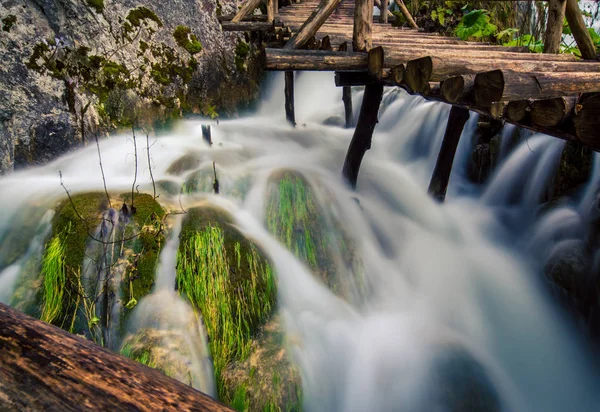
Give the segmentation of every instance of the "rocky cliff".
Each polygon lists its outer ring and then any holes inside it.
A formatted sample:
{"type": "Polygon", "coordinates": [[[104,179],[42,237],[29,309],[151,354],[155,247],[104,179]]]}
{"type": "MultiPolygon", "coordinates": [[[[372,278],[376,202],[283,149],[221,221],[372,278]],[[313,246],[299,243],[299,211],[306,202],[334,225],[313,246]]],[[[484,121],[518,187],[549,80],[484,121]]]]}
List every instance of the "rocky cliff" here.
{"type": "Polygon", "coordinates": [[[218,13],[233,13],[237,6],[235,0],[2,0],[0,4],[0,128],[0,174],[31,164],[41,164],[116,127],[147,126],[189,113],[201,113],[205,115],[233,114],[240,105],[249,102],[257,92],[258,68],[251,62],[252,48],[240,35],[222,32],[217,19],[218,13]]]}

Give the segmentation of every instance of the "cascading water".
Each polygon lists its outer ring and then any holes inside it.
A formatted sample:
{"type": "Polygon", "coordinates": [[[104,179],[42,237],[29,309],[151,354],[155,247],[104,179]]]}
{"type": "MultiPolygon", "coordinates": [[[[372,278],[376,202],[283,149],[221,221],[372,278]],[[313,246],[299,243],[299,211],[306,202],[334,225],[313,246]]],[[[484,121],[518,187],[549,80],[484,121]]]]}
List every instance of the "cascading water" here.
{"type": "MultiPolygon", "coordinates": [[[[448,110],[444,104],[426,102],[397,91],[387,91],[371,149],[364,158],[356,193],[342,183],[340,172],[352,130],[322,125],[343,113],[340,90],[333,87],[331,75],[302,74],[297,81],[297,128],[291,128],[283,119],[282,76],[271,77],[271,91],[255,115],[219,123],[212,131],[213,147],[202,141],[199,120],[182,121],[172,132],[156,138],[151,150],[154,180],[180,185],[186,182],[185,176],[167,172],[172,164],[186,154],[200,160],[188,172],[211,170],[214,160],[221,189],[219,197],[210,193],[160,192],[160,199],[174,211],[184,211],[201,202],[225,209],[234,217],[236,226],[259,245],[274,265],[278,279],[278,303],[290,352],[301,373],[305,409],[318,411],[413,410],[596,411],[600,404],[598,371],[579,335],[548,296],[531,258],[542,262],[553,245],[568,238],[589,220],[596,197],[598,169],[578,204],[537,214],[544,186],[558,161],[564,142],[536,134],[512,149],[503,145],[499,164],[484,191],[467,181],[465,169],[472,146],[471,136],[478,120],[472,114],[459,148],[446,204],[438,205],[425,192],[441,142],[448,110]],[[340,298],[315,277],[306,263],[299,260],[268,232],[265,223],[270,178],[283,169],[300,173],[314,192],[320,210],[327,215],[322,230],[333,239],[343,231],[353,247],[332,249],[337,274],[361,280],[346,283],[347,295],[340,298]],[[361,263],[353,266],[343,263],[346,252],[361,263]]],[[[189,348],[191,369],[197,372],[190,384],[215,395],[201,322],[195,319],[189,305],[174,292],[176,256],[181,221],[178,217],[161,255],[154,291],[137,304],[127,330],[132,337],[144,329],[157,329],[172,337],[174,331],[189,348]]],[[[74,193],[103,189],[96,148],[86,147],[42,167],[7,175],[1,179],[0,235],[9,231],[12,219],[28,199],[56,200],[65,194],[59,183],[59,170],[66,187],[74,193]]],[[[130,191],[134,167],[132,140],[124,134],[100,142],[106,182],[110,191],[130,191]]],[[[139,190],[153,193],[148,165],[138,167],[139,190]]],[[[137,153],[144,153],[145,140],[137,139],[137,153]]],[[[361,92],[354,92],[355,108],[360,107],[361,92]]]]}

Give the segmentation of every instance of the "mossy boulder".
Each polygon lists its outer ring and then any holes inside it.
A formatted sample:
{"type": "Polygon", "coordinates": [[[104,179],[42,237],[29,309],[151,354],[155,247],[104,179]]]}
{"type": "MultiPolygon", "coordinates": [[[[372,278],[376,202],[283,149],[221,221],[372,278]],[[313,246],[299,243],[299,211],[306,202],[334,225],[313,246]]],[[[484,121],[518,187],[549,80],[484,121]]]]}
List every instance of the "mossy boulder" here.
{"type": "Polygon", "coordinates": [[[172,175],[179,176],[186,172],[196,169],[199,167],[203,159],[202,154],[198,153],[189,153],[182,156],[173,162],[168,168],[166,172],[167,174],[172,175]]]}
{"type": "Polygon", "coordinates": [[[275,411],[280,410],[289,412],[302,410],[302,391],[300,373],[290,361],[289,356],[285,349],[285,337],[277,315],[260,329],[259,332],[253,340],[250,355],[244,361],[235,361],[229,364],[223,373],[224,386],[227,391],[226,398],[231,399],[230,405],[238,411],[275,411]]]}
{"type": "Polygon", "coordinates": [[[232,218],[225,211],[212,207],[190,208],[183,222],[177,259],[177,284],[179,293],[188,300],[202,315],[208,333],[219,397],[225,402],[229,402],[229,391],[224,384],[222,373],[229,363],[236,360],[242,361],[250,355],[252,348],[252,339],[260,328],[271,316],[275,305],[276,289],[274,273],[269,263],[258,248],[233,226],[232,218]]]}
{"type": "Polygon", "coordinates": [[[161,180],[156,182],[156,188],[159,195],[168,196],[176,196],[180,194],[181,190],[181,186],[180,184],[170,180],[161,180]]]}
{"type": "Polygon", "coordinates": [[[212,169],[202,169],[191,173],[187,176],[183,185],[183,192],[187,194],[194,193],[212,193],[214,189],[213,187],[214,179],[214,173],[212,169]]]}

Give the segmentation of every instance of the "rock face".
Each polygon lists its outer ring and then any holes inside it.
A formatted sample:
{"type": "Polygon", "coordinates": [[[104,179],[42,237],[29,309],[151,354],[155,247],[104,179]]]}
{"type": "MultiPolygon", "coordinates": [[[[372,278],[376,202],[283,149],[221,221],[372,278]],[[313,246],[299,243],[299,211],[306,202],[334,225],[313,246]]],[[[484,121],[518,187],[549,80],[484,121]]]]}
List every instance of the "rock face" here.
{"type": "Polygon", "coordinates": [[[0,174],[26,165],[43,163],[91,139],[96,134],[121,126],[150,123],[157,119],[168,119],[189,111],[214,116],[219,113],[232,114],[239,105],[250,101],[257,90],[258,72],[252,58],[253,49],[238,34],[222,33],[216,13],[232,13],[237,7],[235,0],[182,0],[178,1],[138,0],[7,0],[0,3],[0,60],[0,174]]]}

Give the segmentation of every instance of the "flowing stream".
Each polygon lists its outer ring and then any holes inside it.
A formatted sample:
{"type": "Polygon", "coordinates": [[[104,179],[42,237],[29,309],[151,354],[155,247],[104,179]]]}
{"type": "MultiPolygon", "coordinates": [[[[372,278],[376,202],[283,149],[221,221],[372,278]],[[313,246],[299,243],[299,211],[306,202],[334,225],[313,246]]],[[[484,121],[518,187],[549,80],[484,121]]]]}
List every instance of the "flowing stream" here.
{"type": "MultiPolygon", "coordinates": [[[[597,411],[600,407],[600,378],[593,354],[544,284],[540,269],[556,244],[585,238],[585,225],[597,211],[598,158],[591,181],[578,197],[561,203],[548,212],[540,212],[540,203],[547,183],[559,161],[564,142],[544,135],[532,135],[512,148],[507,142],[515,128],[505,127],[499,164],[485,187],[472,184],[465,176],[478,115],[472,114],[459,145],[446,202],[441,206],[428,197],[426,190],[441,143],[449,110],[447,105],[428,102],[396,90],[386,90],[372,146],[362,163],[356,193],[343,184],[340,173],[352,131],[338,126],[344,116],[340,89],[336,89],[331,74],[298,74],[296,81],[296,129],[285,123],[283,106],[283,75],[272,75],[258,111],[240,118],[217,123],[204,120],[181,121],[172,131],[150,139],[153,178],[182,184],[186,177],[167,174],[170,164],[190,152],[203,160],[197,169],[211,171],[215,161],[221,194],[201,193],[173,197],[161,192],[160,200],[181,211],[204,201],[230,211],[239,229],[259,244],[273,262],[278,278],[278,303],[291,353],[303,379],[304,409],[314,411],[406,410],[411,411],[451,410],[441,386],[468,392],[468,379],[454,373],[454,358],[470,367],[478,383],[504,411],[597,411]],[[351,299],[341,299],[315,278],[308,267],[270,235],[265,226],[268,178],[281,169],[297,171],[309,182],[328,221],[337,221],[354,244],[354,253],[361,262],[362,292],[355,284],[351,299]],[[201,124],[212,123],[212,148],[202,140],[201,124]],[[249,177],[248,189],[241,193],[236,182],[249,177]]],[[[95,144],[63,156],[47,165],[4,176],[0,180],[0,240],[10,230],[19,212],[31,205],[47,205],[65,196],[58,174],[70,192],[104,191],[95,144]]],[[[214,395],[211,367],[202,324],[175,291],[175,266],[181,218],[176,216],[160,258],[155,290],[138,304],[132,324],[134,329],[151,325],[179,331],[193,352],[194,386],[214,395]]],[[[106,184],[111,192],[130,192],[135,163],[132,135],[118,134],[100,142],[106,184]]],[[[9,303],[24,257],[0,272],[0,300],[9,303]]],[[[138,190],[153,193],[148,163],[140,161],[137,177],[138,190]]],[[[354,90],[354,110],[357,117],[363,92],[354,90]]],[[[25,254],[41,253],[38,235],[25,254]]],[[[146,139],[137,137],[137,153],[146,153],[146,139]]],[[[38,233],[47,232],[48,216],[40,220],[38,233]]],[[[352,271],[340,264],[339,273],[352,271]]],[[[325,231],[340,230],[331,224],[325,231]]],[[[0,251],[9,247],[3,240],[0,251]]]]}

